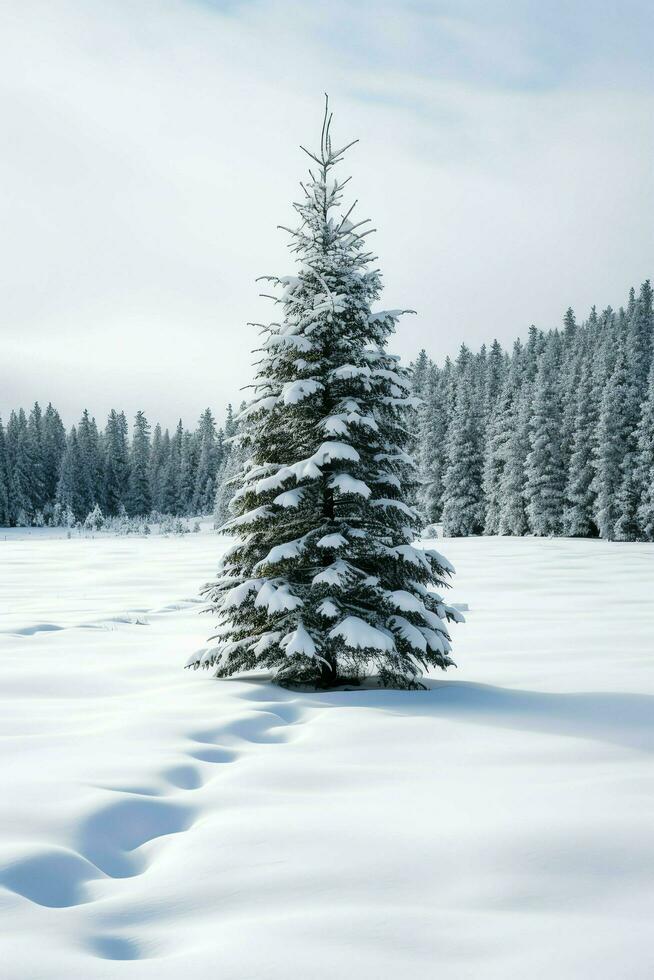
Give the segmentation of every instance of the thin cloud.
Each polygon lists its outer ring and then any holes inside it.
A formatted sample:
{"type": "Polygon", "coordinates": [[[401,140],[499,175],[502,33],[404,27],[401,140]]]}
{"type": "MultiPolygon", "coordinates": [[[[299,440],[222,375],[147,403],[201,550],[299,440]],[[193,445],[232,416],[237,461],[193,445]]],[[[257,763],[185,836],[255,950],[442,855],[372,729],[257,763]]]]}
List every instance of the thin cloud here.
{"type": "Polygon", "coordinates": [[[338,136],[362,138],[347,162],[361,214],[373,217],[388,306],[411,305],[421,314],[404,324],[394,346],[409,358],[423,345],[438,356],[455,353],[461,340],[475,346],[496,336],[508,343],[532,321],[551,327],[570,303],[583,315],[591,304],[621,303],[629,286],[652,273],[651,83],[638,25],[639,4],[620,22],[599,12],[583,35],[580,16],[560,9],[567,40],[556,40],[535,4],[500,5],[493,19],[484,4],[386,4],[372,17],[369,5],[276,3],[210,4],[16,3],[3,10],[0,106],[5,138],[0,174],[6,193],[3,203],[3,357],[0,369],[1,413],[18,403],[52,399],[71,421],[85,404],[101,418],[112,404],[172,423],[180,413],[191,423],[207,403],[220,411],[250,379],[255,332],[244,325],[271,313],[253,281],[258,274],[291,271],[284,237],[275,227],[291,219],[290,205],[306,165],[296,146],[318,135],[323,89],[331,91],[338,136]],[[611,30],[620,42],[608,59],[611,30]]]}

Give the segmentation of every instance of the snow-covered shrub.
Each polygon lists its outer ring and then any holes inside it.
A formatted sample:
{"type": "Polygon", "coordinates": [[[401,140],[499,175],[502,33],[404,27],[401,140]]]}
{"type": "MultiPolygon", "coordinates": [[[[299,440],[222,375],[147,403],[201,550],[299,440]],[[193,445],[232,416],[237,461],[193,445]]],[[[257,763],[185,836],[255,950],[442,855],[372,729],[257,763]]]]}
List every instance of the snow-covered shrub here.
{"type": "Polygon", "coordinates": [[[87,516],[83,525],[86,530],[97,531],[101,529],[104,526],[105,520],[99,505],[96,503],[92,511],[87,516]]]}
{"type": "Polygon", "coordinates": [[[160,533],[165,536],[169,534],[174,532],[175,526],[175,521],[173,517],[168,515],[162,517],[160,524],[160,533]]]}

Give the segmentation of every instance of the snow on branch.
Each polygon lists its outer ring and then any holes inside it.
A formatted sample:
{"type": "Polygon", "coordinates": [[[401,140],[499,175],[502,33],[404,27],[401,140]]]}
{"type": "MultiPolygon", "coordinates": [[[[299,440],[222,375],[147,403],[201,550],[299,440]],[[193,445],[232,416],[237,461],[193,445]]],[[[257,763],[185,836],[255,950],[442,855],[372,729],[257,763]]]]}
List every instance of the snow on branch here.
{"type": "Polygon", "coordinates": [[[354,649],[372,649],[391,653],[395,647],[392,636],[371,625],[364,620],[356,616],[347,616],[328,633],[331,638],[339,637],[347,648],[354,649]]]}

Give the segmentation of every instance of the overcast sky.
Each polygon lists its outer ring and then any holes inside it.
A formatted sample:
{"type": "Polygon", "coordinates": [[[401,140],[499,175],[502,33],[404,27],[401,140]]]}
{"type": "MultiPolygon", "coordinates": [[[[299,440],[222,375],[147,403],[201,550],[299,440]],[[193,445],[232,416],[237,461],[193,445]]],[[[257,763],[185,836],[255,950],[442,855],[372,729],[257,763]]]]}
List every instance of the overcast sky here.
{"type": "Polygon", "coordinates": [[[17,405],[51,400],[71,423],[86,405],[102,421],[112,405],[172,424],[180,415],[191,425],[207,404],[220,417],[250,379],[255,332],[246,321],[268,318],[268,306],[258,298],[257,274],[293,272],[280,223],[288,223],[306,161],[297,144],[318,142],[324,89],[331,93],[335,140],[361,139],[346,162],[360,218],[370,216],[378,232],[373,238],[386,284],[383,306],[413,306],[419,315],[403,321],[394,349],[411,359],[423,345],[438,361],[465,342],[474,348],[497,337],[508,344],[533,322],[544,328],[556,326],[568,304],[583,318],[591,304],[620,306],[629,287],[654,274],[652,2],[453,0],[449,2],[219,0],[5,0],[0,6],[0,117],[2,133],[0,219],[0,415],[17,405]]]}

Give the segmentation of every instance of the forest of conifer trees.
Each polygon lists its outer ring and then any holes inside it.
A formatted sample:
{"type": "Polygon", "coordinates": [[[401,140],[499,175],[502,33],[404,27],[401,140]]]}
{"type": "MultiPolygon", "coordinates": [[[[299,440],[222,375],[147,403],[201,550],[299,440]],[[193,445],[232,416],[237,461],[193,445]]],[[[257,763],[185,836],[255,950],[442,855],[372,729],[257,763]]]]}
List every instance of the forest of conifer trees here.
{"type": "Polygon", "coordinates": [[[578,324],[572,309],[566,311],[562,328],[543,332],[531,326],[526,344],[517,339],[510,354],[496,341],[474,354],[463,344],[456,359],[437,366],[423,350],[414,365],[414,392],[421,398],[414,449],[419,461],[418,504],[426,523],[442,523],[446,536],[463,536],[472,534],[598,536],[610,540],[652,540],[654,536],[654,382],[652,290],[648,279],[637,294],[632,288],[626,308],[604,310],[600,315],[594,307],[585,321],[578,324]]]}
{"type": "MultiPolygon", "coordinates": [[[[441,523],[446,536],[479,534],[595,536],[623,541],[654,540],[654,379],[652,290],[648,279],[637,294],[632,288],[626,308],[592,311],[584,322],[578,323],[571,308],[564,315],[562,328],[543,332],[532,325],[525,343],[516,339],[510,354],[496,341],[474,354],[463,344],[456,360],[437,365],[423,349],[413,366],[414,394],[421,399],[413,445],[419,472],[417,502],[426,525],[441,523]]],[[[244,460],[242,450],[231,442],[239,427],[229,406],[224,427],[218,429],[210,409],[205,410],[195,431],[185,430],[180,421],[172,435],[157,424],[152,432],[143,411],[136,414],[130,439],[125,414],[111,410],[103,432],[86,410],[68,433],[52,404],[43,413],[37,402],[28,415],[23,409],[12,412],[5,428],[0,420],[0,526],[82,523],[97,506],[104,516],[197,515],[215,513],[217,527],[227,519],[233,478],[244,460]]]]}
{"type": "Polygon", "coordinates": [[[67,432],[59,414],[50,403],[43,412],[37,402],[28,415],[22,408],[11,413],[6,428],[0,423],[0,526],[60,525],[69,526],[84,522],[92,512],[109,517],[124,515],[134,518],[145,517],[154,512],[167,515],[198,515],[211,513],[230,455],[230,440],[235,430],[234,416],[229,405],[224,426],[218,429],[209,407],[203,412],[195,431],[185,430],[180,420],[172,434],[157,423],[152,433],[144,412],[137,412],[129,439],[127,418],[123,412],[110,411],[104,431],[100,431],[94,418],[85,409],[79,422],[67,432]]]}

